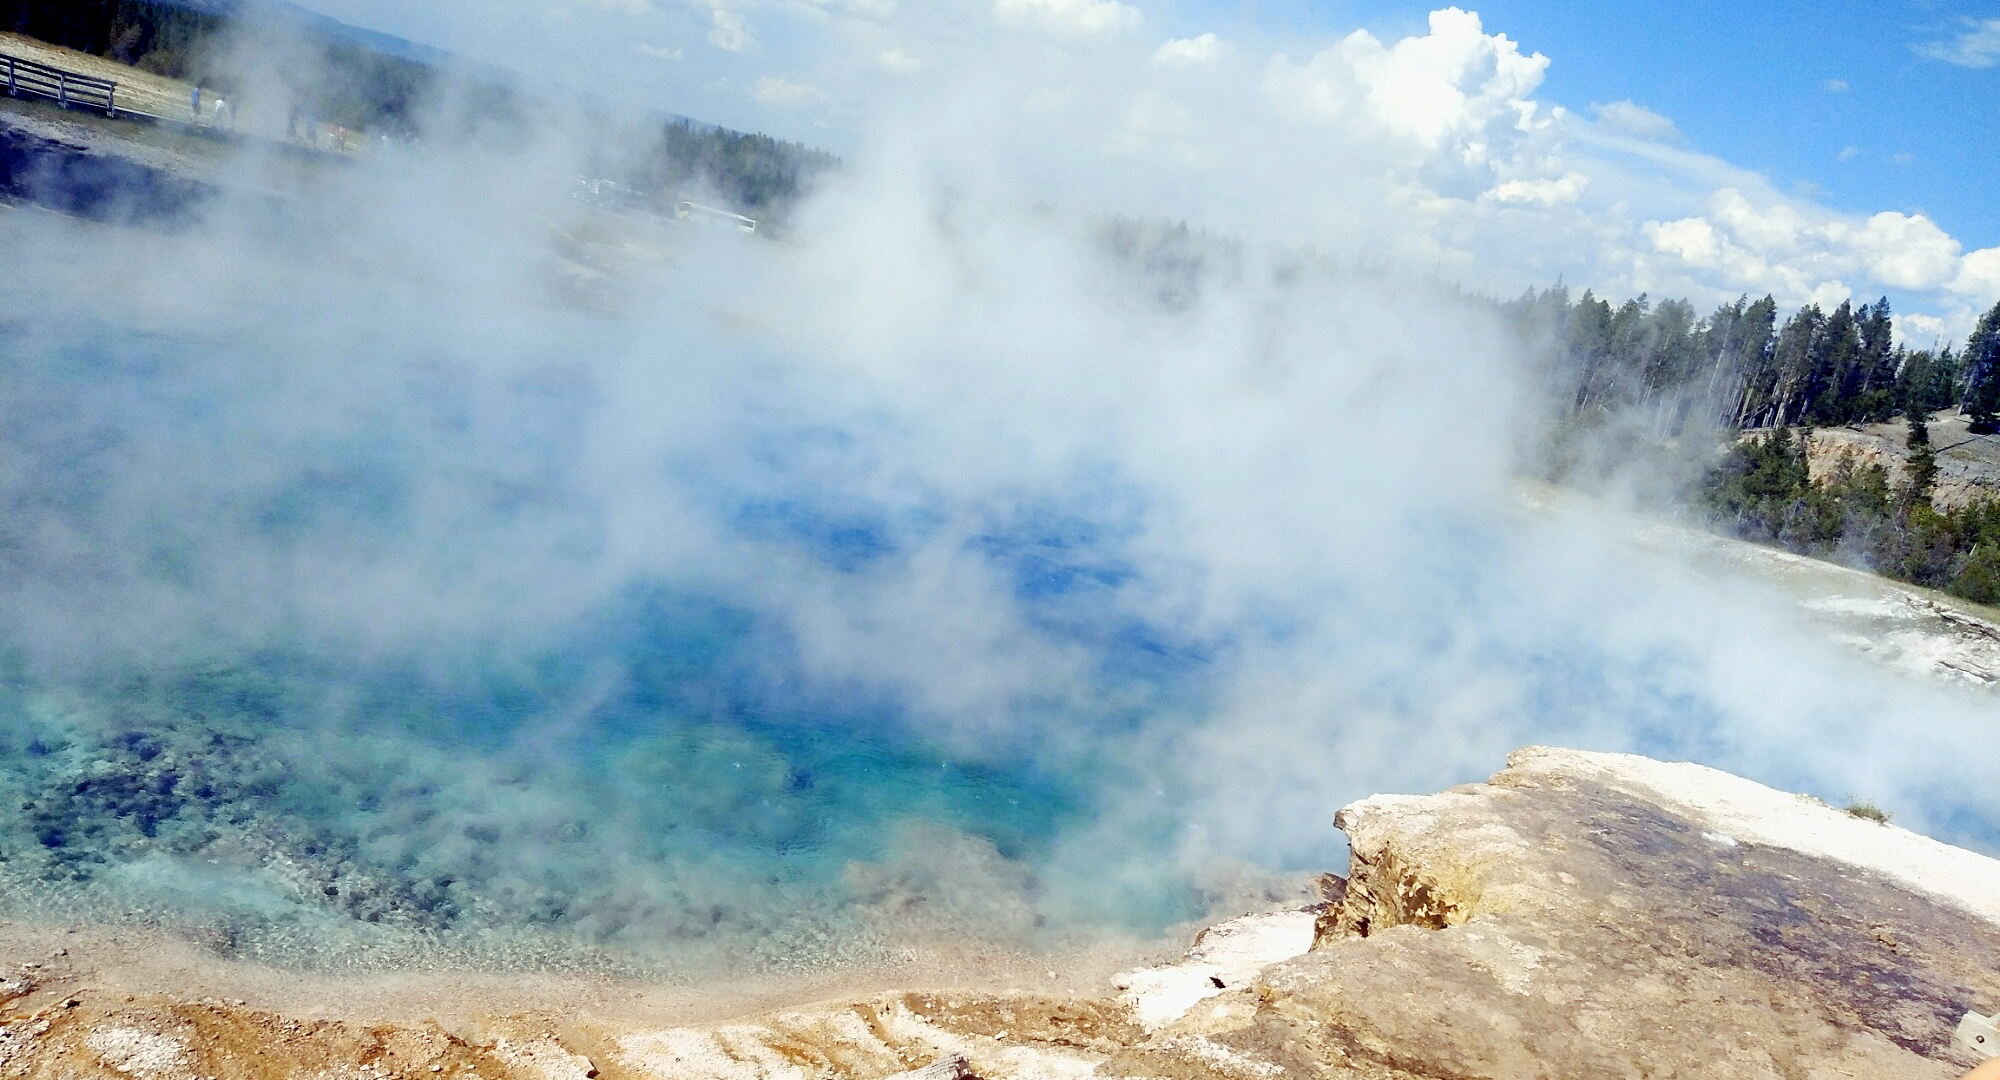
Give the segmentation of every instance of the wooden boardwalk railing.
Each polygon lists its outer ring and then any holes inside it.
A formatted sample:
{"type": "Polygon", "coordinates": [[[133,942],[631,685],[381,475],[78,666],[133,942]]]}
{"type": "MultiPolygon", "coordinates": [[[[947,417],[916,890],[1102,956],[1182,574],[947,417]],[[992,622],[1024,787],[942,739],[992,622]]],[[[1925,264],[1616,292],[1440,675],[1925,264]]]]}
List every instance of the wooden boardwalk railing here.
{"type": "Polygon", "coordinates": [[[78,74],[7,54],[0,54],[0,76],[4,76],[4,85],[9,96],[37,96],[53,100],[65,108],[74,106],[100,109],[110,116],[118,112],[116,99],[117,82],[78,74]]]}

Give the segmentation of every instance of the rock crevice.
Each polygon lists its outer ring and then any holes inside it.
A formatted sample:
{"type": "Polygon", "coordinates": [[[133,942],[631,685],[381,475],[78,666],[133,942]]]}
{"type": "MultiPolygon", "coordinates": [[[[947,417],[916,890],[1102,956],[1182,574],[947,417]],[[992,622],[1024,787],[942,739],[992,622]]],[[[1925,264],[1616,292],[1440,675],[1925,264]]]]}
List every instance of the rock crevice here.
{"type": "Polygon", "coordinates": [[[1334,823],[1350,837],[1350,869],[1341,898],[1321,912],[1315,927],[1315,948],[1342,937],[1366,938],[1373,933],[1404,925],[1439,930],[1466,922],[1477,910],[1481,884],[1475,873],[1463,864],[1435,852],[1421,853],[1406,850],[1387,832],[1369,828],[1366,810],[1371,804],[1365,803],[1340,810],[1334,823]]]}

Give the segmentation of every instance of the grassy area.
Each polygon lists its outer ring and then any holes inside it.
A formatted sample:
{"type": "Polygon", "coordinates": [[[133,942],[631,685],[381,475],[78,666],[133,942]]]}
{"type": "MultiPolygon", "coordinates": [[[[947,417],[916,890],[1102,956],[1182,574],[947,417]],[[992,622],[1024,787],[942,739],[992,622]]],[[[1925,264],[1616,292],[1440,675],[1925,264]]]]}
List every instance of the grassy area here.
{"type": "Polygon", "coordinates": [[[108,58],[52,44],[16,33],[0,32],[0,53],[96,78],[112,80],[118,84],[117,101],[122,108],[174,119],[188,119],[193,83],[133,67],[108,58]]]}
{"type": "Polygon", "coordinates": [[[1886,824],[1891,820],[1892,814],[1869,801],[1856,801],[1848,804],[1844,809],[1848,815],[1880,824],[1886,824]]]}

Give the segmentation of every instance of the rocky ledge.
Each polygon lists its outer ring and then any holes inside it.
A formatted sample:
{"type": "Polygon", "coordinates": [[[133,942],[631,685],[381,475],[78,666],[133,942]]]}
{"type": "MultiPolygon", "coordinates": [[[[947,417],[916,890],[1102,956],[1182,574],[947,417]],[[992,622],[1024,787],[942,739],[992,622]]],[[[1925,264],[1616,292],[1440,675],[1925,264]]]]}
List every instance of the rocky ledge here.
{"type": "Polygon", "coordinates": [[[0,986],[9,1003],[0,1035],[0,1075],[178,1078],[312,1075],[366,1077],[656,1078],[660,1080],[867,1080],[904,1074],[942,1078],[1453,1078],[1952,1078],[1973,1062],[1952,1044],[1966,1013],[2000,1010],[2000,862],[1709,769],[1627,756],[1528,748],[1489,782],[1430,796],[1375,796],[1339,811],[1353,854],[1350,876],[1325,878],[1326,902],[1312,910],[1258,914],[1203,931],[1182,963],[1128,972],[1098,997],[959,989],[886,994],[687,1026],[651,1025],[551,1004],[472,1022],[422,1018],[310,1019],[231,1000],[186,1001],[114,992],[87,973],[33,967],[0,986]]]}
{"type": "Polygon", "coordinates": [[[1311,954],[1265,973],[1283,1032],[1367,1077],[1950,1077],[1971,1063],[1951,1050],[1954,1030],[1969,1009],[2000,1005],[2000,862],[1699,766],[1536,748],[1518,752],[1491,782],[1425,798],[1378,797],[1346,807],[1338,818],[1353,847],[1353,870],[1345,897],[1322,916],[1311,954]]]}

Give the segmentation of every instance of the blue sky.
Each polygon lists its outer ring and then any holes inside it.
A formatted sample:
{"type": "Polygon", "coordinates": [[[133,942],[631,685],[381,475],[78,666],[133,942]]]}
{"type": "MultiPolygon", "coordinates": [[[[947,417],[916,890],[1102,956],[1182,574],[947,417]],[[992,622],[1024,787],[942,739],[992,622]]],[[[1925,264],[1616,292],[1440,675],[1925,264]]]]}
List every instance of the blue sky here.
{"type": "Polygon", "coordinates": [[[1576,0],[1495,0],[1461,10],[1379,0],[1198,2],[1191,0],[430,0],[310,0],[327,14],[549,78],[589,72],[597,89],[700,118],[865,154],[870,125],[917,124],[918,99],[954,104],[928,114],[958,136],[988,124],[983,142],[1008,146],[1007,168],[1065,198],[1083,159],[1135,210],[1184,215],[1232,228],[1232,207],[1281,207],[1288,228],[1328,243],[1417,259],[1477,285],[1503,290],[1560,277],[1611,292],[1687,295],[1701,302],[1770,290],[1786,303],[1889,294],[1912,336],[1956,336],[2000,294],[2000,215],[1993,198],[2000,147],[2000,2],[1749,4],[1696,0],[1674,5],[1587,5],[1576,0]],[[1022,128],[1023,111],[1048,111],[1049,120],[1022,128]]]}
{"type": "MultiPolygon", "coordinates": [[[[2000,167],[2000,67],[1975,68],[1926,56],[1925,48],[1962,38],[1981,18],[2000,19],[2000,5],[1834,0],[1810,4],[1686,0],[1673,4],[1608,5],[1577,0],[1494,0],[1476,5],[1489,26],[1552,58],[1543,94],[1572,106],[1630,99],[1672,119],[1693,146],[1768,175],[1783,188],[1816,195],[1836,208],[1867,214],[1886,209],[1927,213],[1971,248],[2000,244],[2000,167]]],[[[1408,30],[1420,27],[1424,10],[1408,4],[1358,3],[1352,12],[1360,21],[1408,30]]],[[[1993,51],[1963,60],[2000,61],[2000,32],[1993,51]]]]}
{"type": "MultiPolygon", "coordinates": [[[[2000,34],[2000,3],[1834,0],[1811,4],[1686,0],[1673,4],[1608,5],[1577,0],[1492,0],[1472,4],[1489,28],[1551,58],[1544,96],[1579,110],[1594,102],[1631,100],[1670,118],[1694,147],[1770,176],[1776,184],[1858,214],[1890,209],[1930,215],[1972,248],[2000,244],[2000,34]],[[1950,52],[1971,34],[1971,54],[1950,52]]],[[[1365,0],[1343,2],[1264,1],[1181,6],[1174,21],[1190,33],[1225,25],[1305,35],[1341,35],[1362,26],[1385,38],[1421,32],[1432,5],[1365,0]]]]}

